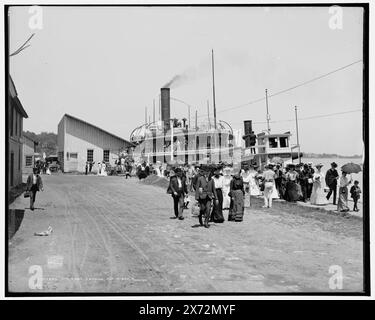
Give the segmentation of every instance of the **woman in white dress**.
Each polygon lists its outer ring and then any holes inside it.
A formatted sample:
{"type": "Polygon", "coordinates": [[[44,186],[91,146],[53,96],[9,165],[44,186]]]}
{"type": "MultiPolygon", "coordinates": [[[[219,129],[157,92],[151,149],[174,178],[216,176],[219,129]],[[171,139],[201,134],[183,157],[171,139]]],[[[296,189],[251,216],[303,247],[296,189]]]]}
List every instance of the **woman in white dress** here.
{"type": "Polygon", "coordinates": [[[318,164],[315,166],[317,170],[315,172],[313,176],[313,188],[310,200],[311,204],[316,205],[324,205],[328,204],[325,193],[324,192],[324,181],[325,177],[321,171],[321,169],[323,166],[322,164],[318,164]]]}
{"type": "Polygon", "coordinates": [[[279,195],[276,187],[274,186],[271,197],[273,198],[271,199],[279,199],[279,195]]]}
{"type": "Polygon", "coordinates": [[[250,183],[251,177],[250,172],[248,167],[245,168],[245,169],[241,171],[241,176],[243,180],[245,192],[244,199],[244,206],[246,207],[250,207],[251,202],[250,197],[250,183]]]}
{"type": "Polygon", "coordinates": [[[250,181],[249,185],[250,187],[250,195],[253,196],[258,196],[260,195],[260,191],[256,180],[258,178],[256,178],[258,174],[256,170],[252,167],[251,167],[249,171],[250,181]]]}
{"type": "Polygon", "coordinates": [[[231,208],[230,207],[230,202],[231,200],[228,194],[229,194],[230,189],[230,185],[232,178],[231,174],[231,169],[228,167],[227,167],[223,169],[223,185],[222,189],[223,197],[223,210],[231,208]]]}
{"type": "Polygon", "coordinates": [[[98,168],[97,175],[101,175],[101,172],[102,166],[101,162],[98,162],[98,168]]]}
{"type": "Polygon", "coordinates": [[[103,176],[107,176],[106,167],[105,161],[104,163],[103,161],[101,168],[101,175],[103,176]]]}

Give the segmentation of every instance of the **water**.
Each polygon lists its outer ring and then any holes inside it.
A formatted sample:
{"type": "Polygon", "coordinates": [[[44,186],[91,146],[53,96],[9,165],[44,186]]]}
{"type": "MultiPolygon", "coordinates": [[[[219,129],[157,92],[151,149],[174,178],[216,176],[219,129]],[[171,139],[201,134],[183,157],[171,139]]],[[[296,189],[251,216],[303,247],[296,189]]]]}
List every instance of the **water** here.
{"type": "MultiPolygon", "coordinates": [[[[301,160],[303,163],[312,162],[313,166],[319,163],[323,164],[322,170],[321,170],[324,174],[325,176],[326,171],[331,168],[331,164],[332,162],[336,162],[338,166],[337,170],[340,176],[341,176],[341,166],[342,166],[347,163],[352,162],[357,164],[362,165],[362,159],[360,158],[307,158],[303,157],[301,160]]],[[[361,172],[357,174],[352,174],[353,181],[357,180],[359,181],[359,185],[363,191],[363,172],[361,172]]]]}

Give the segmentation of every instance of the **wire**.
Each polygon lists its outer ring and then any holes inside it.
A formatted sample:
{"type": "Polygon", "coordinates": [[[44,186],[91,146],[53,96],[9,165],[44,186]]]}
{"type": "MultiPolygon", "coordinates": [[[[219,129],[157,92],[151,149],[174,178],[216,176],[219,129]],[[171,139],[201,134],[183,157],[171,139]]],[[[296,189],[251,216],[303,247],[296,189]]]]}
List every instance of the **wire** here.
{"type": "MultiPolygon", "coordinates": [[[[295,89],[321,79],[335,73],[350,67],[364,60],[360,59],[351,63],[329,72],[296,85],[282,90],[269,95],[268,94],[268,98],[270,98],[284,93],[295,89]]],[[[217,113],[220,113],[240,108],[260,102],[264,101],[266,97],[264,97],[239,105],[222,109],[217,111],[217,113]]],[[[203,114],[202,116],[198,116],[198,118],[204,117],[203,114]]]]}
{"type": "MultiPolygon", "coordinates": [[[[328,117],[336,115],[346,114],[358,112],[363,110],[361,109],[355,109],[353,110],[349,110],[349,111],[333,113],[320,115],[313,116],[301,118],[298,118],[298,122],[299,121],[314,119],[328,117]]],[[[270,123],[295,122],[295,119],[284,119],[286,120],[270,121],[270,123]]],[[[263,122],[251,122],[254,124],[266,124],[267,122],[265,121],[263,122]]],[[[240,124],[240,122],[238,122],[234,124],[240,124]]],[[[242,125],[242,122],[241,123],[242,125]]]]}

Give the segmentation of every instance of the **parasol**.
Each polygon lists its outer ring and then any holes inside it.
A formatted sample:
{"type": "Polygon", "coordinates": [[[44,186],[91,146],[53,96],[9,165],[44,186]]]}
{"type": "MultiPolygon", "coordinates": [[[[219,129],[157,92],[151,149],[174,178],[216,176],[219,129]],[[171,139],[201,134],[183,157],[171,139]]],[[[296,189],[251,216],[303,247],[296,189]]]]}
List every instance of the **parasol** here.
{"type": "Polygon", "coordinates": [[[347,173],[349,174],[354,173],[358,173],[363,170],[359,164],[352,163],[348,163],[344,165],[341,168],[342,171],[347,173]]]}
{"type": "Polygon", "coordinates": [[[270,161],[270,162],[278,164],[276,163],[284,163],[284,159],[283,159],[280,157],[273,157],[270,161]]]}

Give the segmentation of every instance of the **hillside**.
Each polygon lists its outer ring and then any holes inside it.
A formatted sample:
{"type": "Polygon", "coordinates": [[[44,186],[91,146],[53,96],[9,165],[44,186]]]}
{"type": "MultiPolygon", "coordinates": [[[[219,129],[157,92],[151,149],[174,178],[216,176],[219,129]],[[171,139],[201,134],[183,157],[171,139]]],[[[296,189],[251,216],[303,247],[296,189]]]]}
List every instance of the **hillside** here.
{"type": "Polygon", "coordinates": [[[39,143],[37,147],[37,152],[41,154],[46,153],[46,156],[53,155],[57,154],[57,134],[56,134],[52,132],[42,132],[39,134],[33,133],[35,132],[26,131],[24,134],[34,140],[39,142],[39,143]]]}
{"type": "Polygon", "coordinates": [[[331,154],[323,153],[322,154],[312,153],[303,152],[304,157],[307,158],[344,158],[342,159],[349,158],[362,158],[362,155],[355,155],[347,156],[335,154],[331,154]]]}

